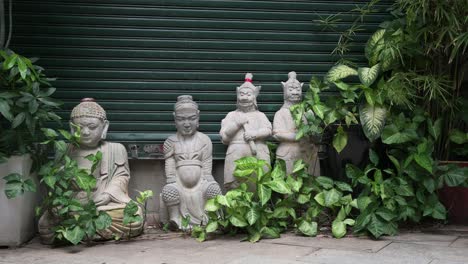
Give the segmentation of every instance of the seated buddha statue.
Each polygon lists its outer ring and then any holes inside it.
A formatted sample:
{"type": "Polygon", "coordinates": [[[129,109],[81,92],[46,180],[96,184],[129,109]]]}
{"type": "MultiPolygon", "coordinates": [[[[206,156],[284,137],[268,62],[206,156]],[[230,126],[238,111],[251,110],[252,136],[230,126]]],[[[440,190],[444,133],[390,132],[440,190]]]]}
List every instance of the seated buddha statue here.
{"type": "MultiPolygon", "coordinates": [[[[106,211],[112,219],[111,227],[103,230],[97,230],[98,236],[95,238],[104,239],[112,239],[116,236],[121,237],[131,237],[139,235],[143,229],[143,221],[133,222],[127,225],[123,224],[124,209],[131,200],[128,194],[128,185],[130,178],[130,172],[126,149],[122,144],[104,141],[109,125],[104,109],[91,98],[86,98],[72,110],[70,121],[72,133],[74,133],[74,126],[80,126],[80,143],[78,147],[70,145],[68,154],[72,159],[76,161],[79,167],[91,171],[92,162],[85,158],[87,156],[91,154],[96,154],[99,150],[102,154],[102,159],[93,173],[96,179],[96,185],[90,196],[96,205],[98,211],[106,211]]],[[[42,242],[48,244],[52,243],[54,238],[53,226],[57,221],[50,212],[45,212],[41,217],[38,224],[39,232],[42,242]]],[[[86,203],[88,198],[87,192],[77,189],[74,193],[74,197],[81,202],[86,203]]],[[[137,213],[142,217],[142,211],[140,207],[137,213]]]]}
{"type": "MultiPolygon", "coordinates": [[[[190,218],[189,225],[202,225],[207,223],[207,216],[204,209],[205,204],[207,200],[221,194],[221,190],[219,185],[214,179],[212,175],[212,142],[208,136],[198,131],[200,114],[197,103],[192,100],[192,96],[188,95],[183,95],[178,97],[175,106],[174,115],[177,132],[175,135],[171,135],[164,143],[165,172],[167,184],[163,187],[162,194],[162,200],[163,202],[161,210],[167,210],[168,218],[172,228],[176,228],[183,229],[181,220],[184,218],[190,218]]],[[[166,212],[161,213],[163,216],[166,212]]]]}

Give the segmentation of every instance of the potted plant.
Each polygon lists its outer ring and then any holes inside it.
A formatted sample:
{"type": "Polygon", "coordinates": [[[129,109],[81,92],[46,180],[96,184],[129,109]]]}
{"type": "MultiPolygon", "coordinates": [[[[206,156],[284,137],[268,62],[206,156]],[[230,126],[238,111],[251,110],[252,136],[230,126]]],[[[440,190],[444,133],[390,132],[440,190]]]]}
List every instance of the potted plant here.
{"type": "Polygon", "coordinates": [[[39,129],[48,121],[61,119],[52,111],[60,104],[49,97],[55,92],[55,88],[51,87],[50,79],[45,76],[41,67],[33,64],[35,60],[24,57],[9,50],[0,50],[0,156],[2,160],[0,167],[0,188],[5,191],[0,196],[0,207],[3,211],[0,215],[0,245],[18,245],[31,238],[35,232],[34,209],[38,201],[38,196],[34,193],[21,194],[28,191],[35,191],[37,180],[35,174],[30,174],[34,159],[38,159],[46,156],[41,154],[37,143],[41,141],[42,134],[39,129]]]}

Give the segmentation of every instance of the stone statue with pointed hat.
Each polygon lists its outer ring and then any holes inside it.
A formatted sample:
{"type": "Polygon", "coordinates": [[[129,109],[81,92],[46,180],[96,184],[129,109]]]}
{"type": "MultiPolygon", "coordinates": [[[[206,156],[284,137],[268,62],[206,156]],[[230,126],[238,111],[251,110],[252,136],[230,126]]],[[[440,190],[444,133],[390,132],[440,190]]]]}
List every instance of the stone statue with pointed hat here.
{"type": "Polygon", "coordinates": [[[316,145],[306,138],[296,140],[297,128],[290,111],[290,107],[302,101],[302,89],[303,83],[298,82],[296,72],[293,71],[288,74],[288,79],[286,82],[282,82],[284,99],[284,103],[281,109],[275,113],[273,124],[273,137],[280,142],[276,152],[277,158],[285,161],[287,174],[292,174],[294,162],[301,159],[309,165],[309,173],[316,176],[320,176],[320,166],[318,158],[318,153],[316,145]]]}
{"type": "MultiPolygon", "coordinates": [[[[85,98],[72,110],[71,117],[71,129],[73,134],[75,125],[80,127],[80,145],[77,147],[70,145],[68,154],[72,159],[76,161],[79,167],[91,170],[92,162],[85,158],[91,154],[96,154],[99,150],[102,154],[102,158],[93,174],[96,179],[96,185],[92,192],[91,197],[96,205],[98,211],[105,211],[111,216],[112,220],[111,226],[104,230],[97,230],[100,239],[112,239],[117,236],[133,237],[139,235],[143,229],[143,222],[139,221],[128,224],[123,224],[124,209],[131,200],[128,194],[128,185],[130,178],[130,172],[126,149],[122,144],[109,142],[105,142],[107,132],[109,125],[105,110],[91,98],[85,98]]],[[[46,212],[41,217],[38,224],[39,233],[42,242],[48,244],[52,243],[54,238],[53,226],[58,221],[50,213],[46,212]]],[[[86,192],[78,189],[73,194],[74,198],[84,203],[88,201],[88,196],[86,192]]],[[[140,207],[137,213],[142,217],[142,211],[140,207]]]]}
{"type": "Polygon", "coordinates": [[[167,210],[170,226],[173,228],[183,229],[182,222],[182,218],[189,218],[189,226],[207,224],[208,218],[204,209],[207,200],[221,194],[221,190],[219,185],[214,179],[212,175],[212,142],[208,136],[198,131],[200,114],[197,103],[193,101],[192,96],[188,95],[181,95],[177,99],[174,109],[174,115],[177,132],[175,135],[171,135],[164,143],[165,171],[167,185],[164,186],[161,197],[163,202],[161,209],[161,215],[165,215],[167,210]]]}
{"type": "Polygon", "coordinates": [[[225,159],[224,174],[224,184],[226,189],[229,190],[239,186],[233,174],[235,167],[234,161],[247,156],[254,156],[270,163],[270,153],[265,141],[272,133],[272,126],[266,115],[258,110],[257,103],[257,97],[260,91],[261,86],[254,86],[252,83],[253,74],[247,73],[245,77],[245,81],[241,86],[237,87],[237,110],[228,113],[226,117],[222,120],[220,133],[223,144],[228,145],[225,159]]]}

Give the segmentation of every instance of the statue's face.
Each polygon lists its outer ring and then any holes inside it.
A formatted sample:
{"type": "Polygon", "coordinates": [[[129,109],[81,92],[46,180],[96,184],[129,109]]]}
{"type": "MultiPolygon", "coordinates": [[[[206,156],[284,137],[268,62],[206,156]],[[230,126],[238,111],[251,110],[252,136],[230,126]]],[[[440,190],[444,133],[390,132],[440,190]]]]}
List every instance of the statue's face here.
{"type": "MultiPolygon", "coordinates": [[[[81,117],[71,120],[74,124],[80,127],[81,134],[80,135],[80,144],[82,147],[93,148],[97,147],[102,139],[105,139],[109,123],[100,119],[92,117],[81,117]]],[[[72,132],[74,132],[74,129],[72,125],[72,132]]]]}
{"type": "Polygon", "coordinates": [[[294,103],[300,102],[302,98],[302,90],[301,85],[297,83],[292,83],[294,84],[289,84],[287,88],[286,89],[286,100],[287,100],[294,103]]]}
{"type": "Polygon", "coordinates": [[[247,88],[241,88],[238,92],[238,105],[243,108],[246,108],[251,107],[254,105],[255,101],[255,96],[252,90],[247,88]]]}
{"type": "Polygon", "coordinates": [[[199,125],[199,111],[193,108],[187,108],[183,108],[177,109],[174,114],[175,118],[175,122],[178,133],[179,133],[184,136],[190,136],[196,133],[199,125]]]}

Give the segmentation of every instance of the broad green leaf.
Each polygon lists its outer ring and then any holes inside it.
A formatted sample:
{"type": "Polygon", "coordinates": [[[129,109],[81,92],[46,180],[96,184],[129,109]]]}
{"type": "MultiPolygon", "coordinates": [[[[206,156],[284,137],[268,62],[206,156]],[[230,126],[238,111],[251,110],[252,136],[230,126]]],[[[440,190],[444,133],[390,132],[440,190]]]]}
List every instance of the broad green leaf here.
{"type": "Polygon", "coordinates": [[[327,106],[320,104],[314,104],[312,107],[313,112],[321,119],[323,120],[325,115],[325,112],[328,111],[329,108],[327,106]]]}
{"type": "Polygon", "coordinates": [[[315,222],[310,222],[303,220],[299,223],[298,228],[298,230],[303,234],[307,236],[316,236],[317,234],[317,223],[315,222]]]}
{"type": "Polygon", "coordinates": [[[214,212],[220,209],[220,208],[215,199],[210,199],[206,202],[205,207],[205,211],[210,212],[214,212]]]}
{"type": "Polygon", "coordinates": [[[83,190],[88,191],[92,190],[96,185],[96,178],[93,176],[85,172],[80,172],[75,175],[75,181],[79,187],[83,190]]]}
{"type": "Polygon", "coordinates": [[[55,188],[55,184],[57,180],[58,179],[54,176],[52,175],[48,175],[42,178],[44,179],[42,179],[47,185],[48,186],[53,189],[55,188]]]}
{"type": "Polygon", "coordinates": [[[334,220],[332,224],[332,233],[335,238],[341,238],[345,236],[346,234],[346,226],[344,222],[342,221],[338,221],[334,220]]]}
{"type": "Polygon", "coordinates": [[[268,238],[278,238],[280,237],[280,233],[276,230],[274,228],[264,227],[260,230],[260,233],[268,238]]]}
{"type": "Polygon", "coordinates": [[[18,57],[17,59],[18,69],[20,73],[22,79],[25,79],[26,77],[27,71],[27,67],[25,63],[21,58],[22,57],[18,57]]]}
{"type": "Polygon", "coordinates": [[[247,221],[251,226],[255,224],[260,217],[260,215],[257,208],[253,207],[249,209],[246,214],[245,217],[247,220],[247,221]]]}
{"type": "Polygon", "coordinates": [[[350,76],[355,76],[359,73],[356,70],[346,65],[341,64],[335,66],[330,69],[325,77],[325,81],[328,82],[335,82],[350,76]]]}
{"type": "Polygon", "coordinates": [[[414,157],[416,163],[426,170],[431,173],[433,172],[433,164],[434,162],[431,157],[427,154],[415,154],[414,157]]]}
{"type": "Polygon", "coordinates": [[[112,222],[112,218],[105,212],[100,210],[98,218],[95,221],[95,225],[97,230],[102,230],[107,228],[110,227],[110,226],[112,222]]]}
{"type": "Polygon", "coordinates": [[[349,184],[342,182],[336,181],[335,184],[339,190],[340,189],[342,191],[347,191],[352,192],[353,190],[349,184]]]}
{"type": "Polygon", "coordinates": [[[250,241],[248,242],[254,243],[260,240],[261,238],[261,233],[257,231],[251,234],[249,234],[248,240],[250,241]]]}
{"type": "Polygon", "coordinates": [[[219,195],[215,198],[218,203],[222,205],[227,207],[231,207],[230,204],[229,200],[225,197],[227,196],[221,195],[219,195]]]}
{"type": "Polygon", "coordinates": [[[233,215],[229,217],[229,222],[230,220],[231,224],[237,227],[244,227],[248,225],[248,222],[241,216],[237,215],[233,215]]]}
{"type": "Polygon", "coordinates": [[[369,87],[375,82],[378,77],[380,73],[380,64],[377,64],[369,68],[366,67],[358,68],[358,75],[361,82],[363,84],[368,87],[369,87]]]}
{"type": "Polygon", "coordinates": [[[436,188],[434,178],[433,180],[430,176],[426,176],[423,182],[423,184],[428,192],[433,193],[436,188]]]}
{"type": "Polygon", "coordinates": [[[293,192],[299,192],[299,191],[303,184],[303,179],[301,177],[297,177],[297,180],[290,176],[288,176],[286,180],[286,182],[289,186],[293,192]]]}
{"type": "Polygon", "coordinates": [[[436,140],[439,138],[439,137],[441,133],[442,127],[442,120],[443,119],[439,118],[433,124],[431,119],[427,119],[428,124],[428,128],[429,132],[435,141],[436,140]]]}
{"type": "Polygon", "coordinates": [[[63,237],[73,244],[76,245],[83,240],[83,239],[85,235],[85,231],[81,228],[78,226],[76,226],[72,229],[66,229],[63,235],[65,236],[63,237]]]}
{"type": "Polygon", "coordinates": [[[295,173],[305,168],[305,164],[301,158],[300,160],[298,160],[294,163],[293,168],[293,173],[295,173]]]}
{"type": "Polygon", "coordinates": [[[311,198],[311,194],[299,194],[297,200],[298,203],[301,204],[305,204],[309,202],[311,198]]]}
{"type": "Polygon", "coordinates": [[[60,101],[50,98],[39,97],[38,100],[45,104],[45,105],[53,107],[58,107],[63,104],[60,101]]]}
{"type": "Polygon", "coordinates": [[[315,178],[315,179],[319,185],[326,189],[331,189],[333,187],[334,181],[330,178],[322,176],[319,176],[315,178]]]}
{"type": "Polygon", "coordinates": [[[460,145],[468,142],[468,133],[464,133],[457,129],[454,129],[450,131],[449,135],[449,139],[453,142],[460,145]]]}
{"type": "Polygon", "coordinates": [[[357,206],[360,211],[364,211],[367,207],[372,201],[370,197],[366,196],[362,196],[358,198],[357,199],[357,206]]]}
{"type": "Polygon", "coordinates": [[[369,149],[369,158],[371,162],[375,165],[378,165],[379,161],[379,159],[378,155],[373,149],[369,149]]]}
{"type": "Polygon", "coordinates": [[[339,153],[344,149],[347,144],[348,136],[346,132],[345,133],[342,126],[339,126],[336,133],[333,138],[333,145],[336,151],[339,153]]]}
{"type": "Polygon", "coordinates": [[[347,219],[346,219],[342,222],[345,223],[346,225],[353,226],[354,226],[355,222],[355,220],[349,218],[347,219]]]}
{"type": "Polygon", "coordinates": [[[3,69],[6,70],[11,69],[15,64],[18,58],[18,55],[16,54],[14,54],[12,55],[5,60],[3,64],[3,69]]]}
{"type": "Polygon", "coordinates": [[[339,202],[342,195],[340,192],[335,189],[332,189],[328,191],[323,191],[324,197],[324,206],[328,207],[332,206],[338,202],[339,202]]]}
{"type": "Polygon", "coordinates": [[[382,132],[382,142],[386,144],[400,144],[404,143],[409,142],[418,138],[417,134],[413,129],[409,128],[402,130],[404,131],[399,131],[395,124],[391,124],[393,125],[385,126],[382,132]]]}
{"type": "Polygon", "coordinates": [[[292,192],[291,190],[284,180],[275,180],[271,181],[264,184],[266,185],[272,189],[274,191],[278,193],[285,194],[291,194],[292,192]]]}
{"type": "Polygon", "coordinates": [[[12,128],[16,128],[17,127],[23,123],[26,117],[26,113],[24,112],[22,112],[18,114],[13,120],[12,124],[12,128]]]}
{"type": "Polygon", "coordinates": [[[383,41],[383,37],[385,33],[385,29],[380,29],[375,32],[369,39],[366,45],[365,50],[365,55],[366,57],[369,61],[372,66],[378,62],[378,58],[380,51],[383,47],[382,43],[383,41]]]}
{"type": "Polygon", "coordinates": [[[346,218],[347,214],[345,209],[344,206],[341,206],[341,207],[335,219],[335,221],[342,221],[346,218]]]}
{"type": "Polygon", "coordinates": [[[7,102],[8,101],[0,100],[0,112],[7,120],[12,121],[14,117],[10,111],[11,108],[7,102]]]}
{"type": "Polygon", "coordinates": [[[262,206],[263,206],[270,200],[272,191],[270,190],[272,189],[268,188],[262,184],[261,183],[258,187],[258,195],[261,205],[262,206]]]}
{"type": "Polygon", "coordinates": [[[385,208],[381,208],[377,210],[376,215],[380,216],[383,219],[388,222],[392,220],[398,216],[393,213],[393,212],[385,208]]]}
{"type": "Polygon", "coordinates": [[[124,210],[123,224],[126,225],[127,225],[134,222],[138,222],[142,221],[142,217],[137,214],[139,208],[137,204],[134,201],[130,200],[125,207],[124,210]]]}
{"type": "Polygon", "coordinates": [[[384,234],[385,234],[385,224],[375,215],[371,215],[367,228],[372,235],[376,238],[378,238],[384,234]]]}
{"type": "Polygon", "coordinates": [[[444,181],[447,186],[452,187],[458,186],[467,181],[468,177],[468,168],[452,167],[452,168],[442,175],[444,181]]]}
{"type": "Polygon", "coordinates": [[[431,216],[436,219],[445,220],[446,218],[447,213],[446,209],[441,203],[437,201],[434,208],[433,209],[432,214],[431,216]]]}
{"type": "Polygon", "coordinates": [[[206,232],[209,233],[216,231],[218,228],[218,222],[216,221],[211,221],[207,224],[206,228],[206,232]]]}
{"type": "Polygon", "coordinates": [[[319,204],[322,206],[325,206],[325,196],[323,191],[315,195],[314,200],[319,204]]]}
{"type": "Polygon", "coordinates": [[[359,109],[359,113],[360,119],[364,133],[368,139],[372,142],[380,137],[383,131],[385,124],[387,112],[385,107],[376,104],[372,105],[366,104],[361,106],[359,109]]]}
{"type": "Polygon", "coordinates": [[[49,138],[54,138],[58,136],[57,132],[55,130],[48,128],[43,128],[41,129],[45,135],[49,138]]]}

